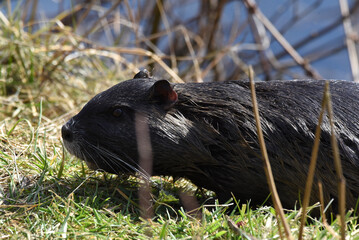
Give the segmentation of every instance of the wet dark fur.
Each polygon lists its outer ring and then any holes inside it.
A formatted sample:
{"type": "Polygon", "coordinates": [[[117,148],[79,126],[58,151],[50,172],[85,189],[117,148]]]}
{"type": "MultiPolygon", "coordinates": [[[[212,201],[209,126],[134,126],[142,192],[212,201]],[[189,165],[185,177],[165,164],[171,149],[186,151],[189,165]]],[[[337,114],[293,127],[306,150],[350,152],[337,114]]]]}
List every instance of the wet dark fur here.
{"type": "MultiPolygon", "coordinates": [[[[269,192],[260,154],[252,108],[251,96],[248,82],[201,83],[173,84],[173,89],[178,95],[178,101],[166,108],[160,100],[151,98],[150,88],[156,82],[151,79],[134,79],[120,83],[95,97],[75,116],[62,129],[65,146],[73,155],[86,160],[91,168],[99,168],[112,173],[132,172],[139,169],[134,124],[136,111],[147,114],[153,153],[153,175],[167,175],[189,179],[198,186],[213,190],[222,201],[231,197],[231,191],[241,202],[251,199],[252,205],[262,203],[268,196],[269,192]],[[117,108],[120,114],[113,114],[117,108]]],[[[314,133],[318,120],[324,85],[324,81],[272,81],[256,83],[256,89],[265,140],[277,188],[283,205],[288,208],[293,208],[295,204],[303,195],[311,152],[314,140],[314,133]]],[[[344,174],[347,185],[347,208],[355,207],[359,193],[359,105],[359,84],[343,81],[331,81],[330,86],[335,118],[335,124],[344,174]]],[[[323,126],[315,180],[315,186],[319,179],[323,182],[326,204],[331,198],[337,199],[337,182],[331,150],[329,125],[327,118],[323,126]]],[[[311,197],[313,203],[320,200],[316,186],[311,197]]]]}

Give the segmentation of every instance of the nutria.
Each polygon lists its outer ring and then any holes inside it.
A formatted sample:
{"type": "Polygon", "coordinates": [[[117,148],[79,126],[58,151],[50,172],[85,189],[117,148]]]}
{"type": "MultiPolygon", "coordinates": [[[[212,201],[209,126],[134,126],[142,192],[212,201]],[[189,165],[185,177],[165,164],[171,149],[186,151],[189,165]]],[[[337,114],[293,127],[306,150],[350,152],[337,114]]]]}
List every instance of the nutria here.
{"type": "MultiPolygon", "coordinates": [[[[255,122],[253,114],[249,82],[242,81],[172,84],[165,80],[154,80],[145,73],[139,73],[133,79],[122,82],[97,95],[86,104],[81,111],[62,127],[62,135],[65,145],[69,152],[86,161],[90,168],[98,169],[117,174],[141,171],[138,165],[138,151],[136,143],[135,114],[139,113],[146,116],[152,147],[153,164],[152,175],[163,175],[187,178],[198,186],[214,191],[221,201],[226,201],[233,195],[243,202],[251,199],[251,205],[261,204],[268,198],[269,192],[258,143],[255,122]]],[[[277,189],[284,208],[293,208],[303,195],[314,137],[314,133],[318,120],[325,81],[304,80],[256,82],[256,90],[263,131],[277,189]]],[[[346,208],[355,207],[359,192],[359,84],[347,81],[330,81],[330,86],[334,113],[335,127],[346,184],[346,208]]],[[[326,204],[337,197],[337,180],[332,157],[329,122],[327,117],[322,126],[321,140],[314,182],[323,181],[326,204]]],[[[311,204],[319,201],[318,189],[314,187],[311,197],[311,204]]]]}

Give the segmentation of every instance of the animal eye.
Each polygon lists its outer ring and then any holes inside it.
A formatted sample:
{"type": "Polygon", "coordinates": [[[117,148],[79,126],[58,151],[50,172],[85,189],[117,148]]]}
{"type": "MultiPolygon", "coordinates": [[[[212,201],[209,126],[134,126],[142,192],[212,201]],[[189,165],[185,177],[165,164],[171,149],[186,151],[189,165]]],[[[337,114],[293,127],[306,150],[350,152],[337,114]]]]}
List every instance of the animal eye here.
{"type": "Polygon", "coordinates": [[[120,117],[122,115],[123,111],[121,108],[117,108],[113,110],[112,115],[115,117],[120,117]]]}

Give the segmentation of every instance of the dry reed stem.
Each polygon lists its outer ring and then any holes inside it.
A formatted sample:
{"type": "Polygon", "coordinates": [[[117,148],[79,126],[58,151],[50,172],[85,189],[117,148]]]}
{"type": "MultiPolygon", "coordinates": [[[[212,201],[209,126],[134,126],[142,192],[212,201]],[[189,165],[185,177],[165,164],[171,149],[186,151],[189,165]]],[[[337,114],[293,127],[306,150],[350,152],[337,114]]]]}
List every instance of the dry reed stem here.
{"type": "Polygon", "coordinates": [[[261,29],[264,29],[264,27],[260,28],[257,26],[255,16],[253,15],[252,14],[249,18],[249,26],[251,27],[255,42],[263,47],[260,48],[262,49],[258,49],[259,55],[259,61],[262,66],[263,71],[265,75],[265,80],[267,81],[271,79],[271,70],[270,62],[265,53],[266,49],[264,45],[264,43],[263,39],[265,39],[265,32],[263,33],[262,34],[261,29]]]}
{"type": "Polygon", "coordinates": [[[326,216],[324,212],[325,208],[323,207],[325,206],[324,199],[323,188],[322,183],[319,179],[318,184],[319,197],[320,203],[320,211],[322,219],[323,224],[325,221],[326,223],[326,216]]]}
{"type": "MultiPolygon", "coordinates": [[[[340,157],[338,145],[334,128],[332,104],[330,97],[330,93],[329,89],[326,93],[328,99],[327,106],[328,115],[330,124],[331,132],[331,142],[333,154],[334,161],[334,165],[336,170],[338,181],[338,199],[341,228],[341,239],[345,240],[345,226],[346,228],[345,219],[345,179],[343,173],[340,157]]],[[[325,83],[329,85],[329,82],[325,83]]]]}
{"type": "Polygon", "coordinates": [[[295,61],[296,63],[302,67],[309,76],[314,78],[315,79],[320,79],[322,78],[310,65],[306,60],[301,57],[301,56],[291,45],[282,35],[276,28],[266,17],[259,9],[256,4],[254,0],[244,0],[245,4],[248,9],[249,14],[254,14],[262,23],[269,31],[273,36],[289,54],[295,61]]]}
{"type": "Polygon", "coordinates": [[[195,52],[191,43],[188,32],[183,26],[180,26],[180,30],[183,32],[183,36],[188,49],[190,53],[192,59],[195,72],[196,80],[196,82],[203,82],[203,78],[202,78],[200,66],[198,61],[195,55],[195,52]]]}
{"type": "MultiPolygon", "coordinates": [[[[217,1],[217,4],[215,12],[216,13],[210,12],[214,10],[212,9],[208,9],[210,10],[206,13],[209,17],[208,19],[210,24],[207,25],[206,28],[208,27],[211,29],[207,32],[209,32],[209,36],[207,35],[205,35],[205,39],[207,39],[207,48],[210,52],[213,48],[213,46],[217,43],[213,40],[215,39],[216,32],[218,28],[221,17],[223,13],[222,10],[224,6],[226,3],[226,1],[217,1]]],[[[209,8],[211,8],[211,5],[214,3],[210,4],[209,3],[209,8]]]]}
{"type": "Polygon", "coordinates": [[[223,50],[217,53],[213,61],[210,62],[207,67],[203,70],[202,69],[201,77],[202,79],[206,77],[204,76],[207,76],[212,69],[221,61],[223,57],[225,57],[228,52],[228,50],[226,49],[223,50]]]}
{"type": "Polygon", "coordinates": [[[312,152],[311,162],[310,164],[303,202],[303,206],[302,208],[303,214],[301,220],[301,224],[298,239],[302,239],[303,229],[306,218],[306,209],[309,203],[310,193],[313,181],[315,168],[319,145],[320,133],[320,126],[322,122],[323,118],[323,113],[326,108],[327,111],[331,129],[331,141],[333,153],[334,163],[337,174],[338,182],[338,190],[339,208],[341,228],[341,239],[345,239],[345,179],[343,174],[342,169],[337,141],[335,134],[334,128],[332,107],[331,98],[330,100],[329,80],[325,84],[325,88],[323,97],[321,110],[315,135],[315,140],[312,152]]]}
{"type": "Polygon", "coordinates": [[[127,48],[105,47],[99,47],[83,49],[79,49],[73,46],[69,45],[54,45],[50,47],[41,47],[34,49],[34,52],[41,52],[56,51],[56,54],[47,62],[49,63],[53,62],[55,59],[61,55],[61,61],[58,61],[58,63],[52,67],[50,72],[53,72],[62,62],[68,55],[72,53],[72,51],[82,52],[88,55],[93,55],[102,56],[106,57],[111,58],[117,62],[126,63],[127,67],[134,72],[138,72],[138,68],[134,64],[126,62],[125,58],[124,58],[119,54],[130,54],[149,57],[158,64],[173,78],[173,82],[179,83],[183,83],[183,80],[179,77],[177,73],[172,70],[161,58],[161,57],[150,51],[140,48],[127,48]]]}
{"type": "MultiPolygon", "coordinates": [[[[85,52],[88,54],[94,54],[113,58],[114,60],[123,61],[124,59],[118,54],[130,54],[150,57],[152,59],[158,64],[173,78],[173,82],[179,83],[183,83],[183,80],[161,59],[161,57],[150,51],[140,48],[129,48],[107,47],[98,47],[91,49],[77,49],[72,46],[53,46],[50,50],[59,50],[59,52],[63,52],[70,51],[62,57],[64,59],[71,51],[76,50],[80,52],[85,52]]],[[[35,51],[47,51],[47,48],[39,48],[35,51]]],[[[132,70],[133,69],[138,70],[136,66],[130,64],[132,70]]]]}
{"type": "MultiPolygon", "coordinates": [[[[181,24],[170,29],[166,29],[165,31],[157,32],[148,36],[143,36],[143,37],[136,40],[135,44],[137,44],[140,42],[145,41],[149,41],[166,35],[170,33],[174,33],[177,31],[182,31],[181,28],[181,27],[186,28],[183,26],[181,24]]],[[[203,40],[197,35],[186,29],[190,37],[192,37],[196,44],[197,45],[199,46],[203,46],[204,44],[203,40]]],[[[190,60],[191,60],[191,57],[182,57],[176,56],[177,59],[190,60]]]]}
{"type": "Polygon", "coordinates": [[[175,50],[173,45],[173,41],[171,29],[168,19],[166,15],[166,11],[164,9],[163,4],[161,0],[157,0],[156,3],[159,11],[165,28],[167,32],[169,32],[168,36],[168,40],[169,44],[168,44],[170,52],[171,68],[174,69],[175,72],[178,73],[177,63],[175,55],[175,50]]]}
{"type": "Polygon", "coordinates": [[[140,175],[143,182],[139,188],[139,204],[141,211],[141,217],[144,219],[151,219],[154,215],[153,207],[151,203],[151,190],[149,178],[150,178],[152,174],[153,162],[153,158],[151,142],[148,124],[147,121],[147,117],[140,113],[135,113],[135,124],[137,145],[139,160],[140,172],[141,170],[143,174],[140,175]]]}
{"type": "Polygon", "coordinates": [[[351,37],[349,36],[353,34],[353,30],[351,22],[349,15],[349,9],[347,0],[339,0],[340,5],[341,13],[344,19],[343,20],[343,26],[345,33],[346,37],[346,41],[349,59],[352,72],[353,79],[355,82],[359,82],[359,64],[357,52],[356,48],[355,43],[351,37]]]}
{"type": "Polygon", "coordinates": [[[100,22],[103,20],[113,11],[122,3],[122,0],[119,0],[111,6],[111,8],[106,11],[92,26],[92,27],[87,30],[83,35],[84,38],[88,36],[89,34],[93,32],[100,22]]]}
{"type": "MultiPolygon", "coordinates": [[[[151,23],[151,25],[146,26],[150,29],[150,35],[152,35],[158,32],[160,28],[160,22],[161,18],[158,5],[157,2],[153,1],[149,4],[148,4],[147,8],[150,8],[151,4],[155,3],[153,7],[151,12],[152,18],[149,19],[149,23],[151,23]]],[[[154,38],[153,37],[150,41],[151,44],[148,44],[148,49],[151,49],[151,46],[157,46],[158,42],[158,39],[154,38]]],[[[164,0],[159,0],[162,1],[164,0]]]]}
{"type": "Polygon", "coordinates": [[[279,215],[283,225],[287,239],[293,239],[293,236],[291,234],[289,225],[286,220],[283,209],[276,187],[267,152],[261,127],[260,119],[257,101],[256,97],[254,79],[254,75],[252,67],[249,67],[249,76],[251,89],[251,93],[253,106],[253,110],[255,118],[257,130],[258,138],[262,155],[263,165],[264,163],[264,168],[267,180],[270,190],[273,202],[275,207],[276,213],[279,215]]]}
{"type": "Polygon", "coordinates": [[[324,202],[323,189],[322,184],[319,180],[318,185],[319,193],[321,214],[322,220],[322,222],[324,226],[330,234],[332,234],[335,238],[340,239],[340,237],[327,222],[326,217],[324,211],[324,202]]]}
{"type": "MultiPolygon", "coordinates": [[[[172,36],[170,35],[180,30],[182,34],[189,52],[191,56],[175,56],[171,53],[176,51],[174,49],[172,52],[172,42],[169,43],[169,48],[171,52],[169,56],[161,53],[161,58],[166,59],[170,59],[172,65],[171,70],[178,75],[177,61],[192,61],[193,63],[194,70],[196,82],[202,82],[204,77],[201,73],[199,60],[203,61],[206,58],[213,57],[209,55],[201,57],[200,56],[196,56],[195,52],[196,52],[191,41],[191,38],[195,42],[197,46],[203,46],[204,44],[202,39],[198,36],[191,32],[182,25],[179,25],[173,28],[166,28],[165,31],[153,33],[145,38],[137,39],[135,43],[137,46],[140,41],[144,41],[153,48],[157,48],[152,43],[153,39],[161,37],[165,35],[172,36]]],[[[183,80],[174,80],[177,82],[183,82],[183,80]]],[[[158,49],[157,50],[158,52],[162,52],[158,49]]],[[[166,70],[170,75],[170,73],[166,70]]],[[[200,50],[195,49],[198,51],[200,50]]]]}
{"type": "Polygon", "coordinates": [[[110,50],[119,53],[124,53],[138,55],[146,56],[151,58],[156,62],[172,77],[174,82],[179,83],[183,83],[183,81],[168,65],[162,61],[161,57],[150,51],[144,49],[138,48],[110,48],[107,50],[110,50]]]}
{"type": "MultiPolygon", "coordinates": [[[[83,8],[83,4],[78,4],[72,7],[70,8],[72,9],[62,11],[62,12],[57,15],[54,19],[62,21],[67,17],[71,17],[72,15],[77,13],[78,12],[83,8]]],[[[30,25],[36,21],[31,21],[26,25],[30,25]]]]}
{"type": "Polygon", "coordinates": [[[91,1],[87,4],[86,10],[79,18],[77,22],[74,27],[74,32],[76,31],[77,27],[81,25],[81,24],[86,18],[89,14],[91,12],[92,8],[96,2],[97,1],[91,1]]]}
{"type": "Polygon", "coordinates": [[[182,191],[180,191],[179,196],[180,199],[182,204],[184,207],[187,213],[188,214],[198,219],[202,219],[202,216],[201,207],[196,198],[194,195],[188,192],[182,191]]]}
{"type": "MultiPolygon", "coordinates": [[[[133,24],[133,25],[134,30],[135,34],[137,40],[139,36],[139,28],[138,23],[137,25],[135,18],[131,8],[128,0],[125,0],[124,3],[126,7],[126,9],[128,13],[129,18],[132,23],[136,23],[136,24],[133,24]]],[[[139,46],[137,45],[136,45],[137,47],[139,46]]]]}
{"type": "Polygon", "coordinates": [[[302,211],[301,222],[298,239],[301,240],[303,237],[303,230],[307,215],[307,211],[306,211],[309,204],[310,198],[313,182],[319,149],[321,130],[321,125],[323,120],[323,116],[327,105],[328,99],[328,95],[324,93],[326,93],[329,89],[329,85],[327,81],[324,88],[323,100],[322,98],[322,100],[321,109],[318,121],[317,127],[316,127],[314,143],[312,150],[310,164],[308,172],[304,195],[303,200],[302,211]]]}

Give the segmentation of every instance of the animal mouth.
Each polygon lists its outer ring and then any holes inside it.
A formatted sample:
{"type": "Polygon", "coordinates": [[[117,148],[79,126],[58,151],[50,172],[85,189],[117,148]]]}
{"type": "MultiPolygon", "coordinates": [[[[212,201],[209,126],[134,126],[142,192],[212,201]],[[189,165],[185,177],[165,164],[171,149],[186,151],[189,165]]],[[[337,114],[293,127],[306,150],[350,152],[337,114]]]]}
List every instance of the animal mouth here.
{"type": "Polygon", "coordinates": [[[96,162],[96,161],[90,152],[80,144],[75,141],[70,142],[64,139],[63,143],[64,143],[65,148],[67,149],[69,153],[82,160],[85,161],[86,165],[92,170],[96,170],[101,169],[96,162]]]}
{"type": "Polygon", "coordinates": [[[79,145],[73,142],[70,142],[64,139],[63,138],[63,142],[65,147],[69,153],[83,160],[85,160],[85,158],[81,150],[80,149],[79,145]]]}

